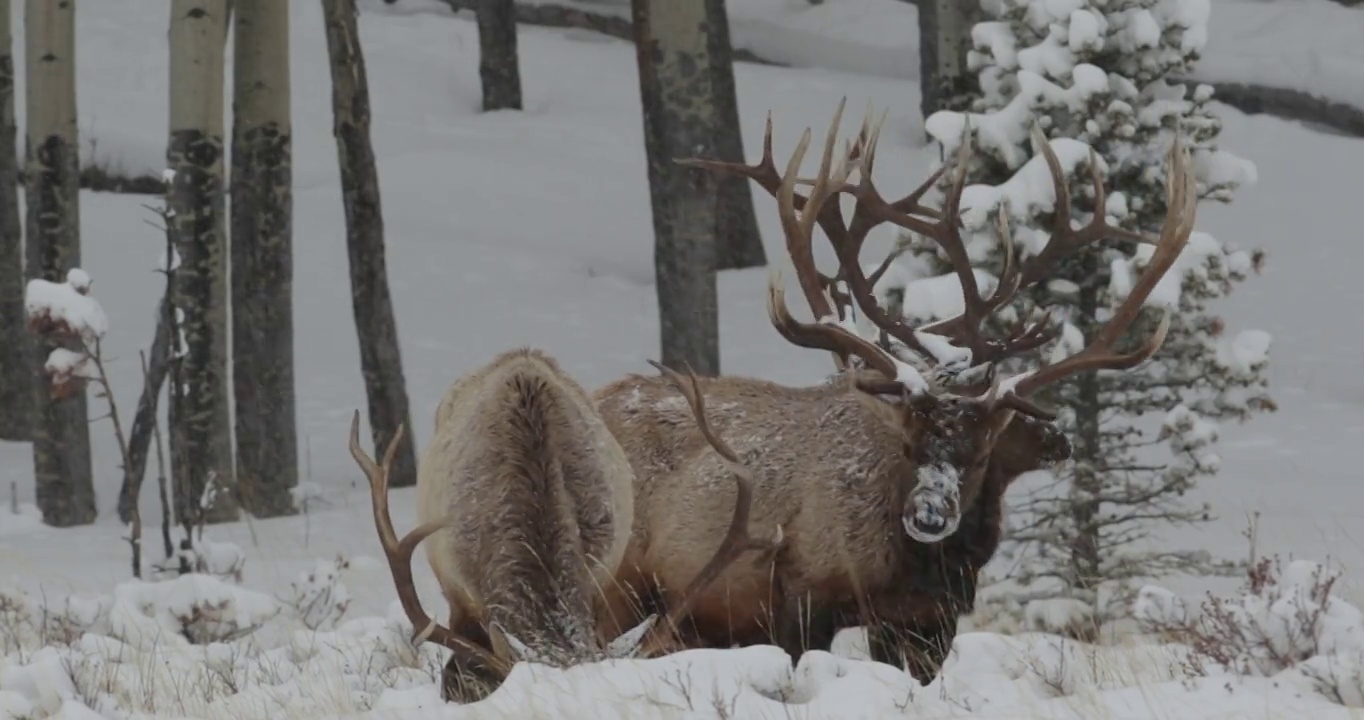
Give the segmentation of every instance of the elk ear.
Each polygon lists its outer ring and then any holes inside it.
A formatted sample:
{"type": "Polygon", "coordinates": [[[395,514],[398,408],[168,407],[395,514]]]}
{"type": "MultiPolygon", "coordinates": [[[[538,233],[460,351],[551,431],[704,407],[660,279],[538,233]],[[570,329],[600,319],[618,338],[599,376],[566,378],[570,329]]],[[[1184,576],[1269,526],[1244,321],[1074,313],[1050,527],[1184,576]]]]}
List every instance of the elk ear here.
{"type": "Polygon", "coordinates": [[[1070,459],[1073,450],[1069,437],[1052,422],[1039,421],[1033,429],[1036,439],[1035,445],[1040,451],[1040,460],[1045,468],[1064,461],[1070,459]]]}
{"type": "Polygon", "coordinates": [[[1055,423],[1016,413],[1013,421],[1004,429],[996,445],[994,459],[999,462],[1006,475],[1012,479],[1024,473],[1051,467],[1070,458],[1072,451],[1071,442],[1055,423]]]}
{"type": "Polygon", "coordinates": [[[633,658],[638,651],[645,637],[657,622],[659,617],[656,613],[651,615],[635,627],[627,631],[608,644],[604,652],[608,658],[633,658]]]}
{"type": "Polygon", "coordinates": [[[854,392],[860,404],[869,410],[887,426],[899,432],[906,432],[913,423],[913,413],[908,404],[904,403],[894,396],[869,393],[858,387],[854,392]]]}
{"type": "Polygon", "coordinates": [[[855,378],[852,384],[854,393],[860,403],[875,414],[887,426],[899,432],[909,432],[915,423],[915,410],[912,404],[912,399],[903,384],[878,378],[855,378]]]}

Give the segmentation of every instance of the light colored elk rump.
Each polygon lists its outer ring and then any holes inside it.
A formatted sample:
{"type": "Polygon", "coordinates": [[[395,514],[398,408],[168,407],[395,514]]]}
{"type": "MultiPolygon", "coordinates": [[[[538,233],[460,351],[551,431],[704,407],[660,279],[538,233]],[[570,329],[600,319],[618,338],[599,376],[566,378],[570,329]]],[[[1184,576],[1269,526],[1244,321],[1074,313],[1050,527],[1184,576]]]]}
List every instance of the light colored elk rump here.
{"type": "MultiPolygon", "coordinates": [[[[497,685],[519,659],[559,665],[667,651],[672,641],[666,633],[650,633],[657,616],[648,616],[628,631],[599,636],[597,624],[603,588],[611,583],[626,548],[633,518],[633,472],[626,455],[603,422],[587,393],[546,354],[529,348],[507,352],[453,384],[438,406],[434,434],[418,468],[417,514],[422,524],[399,541],[388,511],[388,470],[402,429],[378,464],[359,448],[359,414],[352,419],[350,452],[369,478],[376,526],[403,608],[416,630],[416,640],[437,642],[453,651],[442,680],[445,699],[476,700],[497,685]],[[412,575],[412,552],[428,537],[427,558],[451,610],[446,625],[433,621],[421,607],[412,575]]],[[[751,541],[746,533],[752,493],[748,472],[707,425],[700,393],[675,373],[665,371],[666,381],[680,392],[704,441],[724,459],[737,487],[712,552],[670,608],[663,626],[670,627],[690,611],[692,602],[725,567],[749,549],[770,549],[771,544],[751,541]]]]}
{"type": "Polygon", "coordinates": [[[419,521],[448,523],[425,543],[428,561],[455,616],[471,613],[489,628],[494,651],[499,657],[513,657],[499,627],[524,643],[536,656],[567,662],[567,651],[596,648],[593,607],[600,586],[608,583],[623,554],[633,516],[633,472],[623,451],[594,410],[586,392],[543,352],[524,349],[506,353],[455,383],[438,407],[433,438],[422,455],[418,473],[417,514],[419,521]]]}
{"type": "MultiPolygon", "coordinates": [[[[1071,449],[1049,412],[1028,399],[1037,391],[1076,372],[1129,370],[1152,356],[1164,342],[1168,315],[1152,335],[1124,353],[1116,349],[1162,276],[1173,267],[1192,230],[1198,194],[1190,165],[1177,135],[1171,150],[1167,184],[1168,213],[1159,238],[1112,227],[1101,212],[1079,228],[1071,226],[1070,190],[1058,157],[1035,127],[1032,144],[1051,172],[1056,222],[1044,249],[1018,262],[1004,212],[996,213],[996,230],[1007,259],[992,292],[983,295],[960,233],[959,217],[971,142],[964,136],[942,207],[931,208],[919,202],[949,165],[898,201],[883,198],[871,179],[880,127],[865,119],[857,139],[835,154],[841,103],[813,178],[797,176],[811,137],[808,128],[782,173],[772,157],[770,117],[761,160],[755,166],[690,159],[685,164],[746,176],[774,196],[792,266],[816,322],[799,322],[788,311],[779,273],[769,280],[768,318],[788,343],[833,352],[837,371],[824,386],[793,388],[746,377],[721,377],[701,382],[717,430],[728,438],[754,474],[753,532],[762,538],[779,529],[783,545],[767,567],[733,564],[698,600],[677,642],[707,646],[775,641],[796,657],[807,647],[827,649],[839,627],[868,625],[872,658],[906,667],[925,684],[936,673],[955,635],[957,617],[974,603],[976,575],[996,550],[1001,532],[1003,494],[1017,476],[1068,459],[1071,449]],[[1082,352],[1006,378],[1001,365],[1056,338],[1057,329],[1048,316],[1027,319],[1002,337],[989,337],[987,320],[1023,288],[1045,280],[1059,259],[1103,239],[1156,245],[1132,290],[1082,352]],[[887,222],[934,240],[951,263],[963,293],[963,311],[954,317],[913,328],[880,306],[872,289],[888,264],[866,275],[859,253],[870,230],[887,222]],[[818,225],[840,260],[836,275],[824,275],[815,268],[811,239],[818,225]],[[853,312],[875,328],[874,338],[862,337],[853,312]],[[846,194],[856,201],[849,217],[838,202],[846,194]]],[[[730,499],[713,458],[699,451],[702,442],[685,420],[681,400],[655,378],[631,376],[600,389],[593,397],[637,474],[635,525],[609,606],[618,618],[630,595],[664,601],[685,585],[716,536],[711,518],[730,499]]],[[[1092,206],[1106,207],[1100,167],[1091,151],[1092,206]]]]}

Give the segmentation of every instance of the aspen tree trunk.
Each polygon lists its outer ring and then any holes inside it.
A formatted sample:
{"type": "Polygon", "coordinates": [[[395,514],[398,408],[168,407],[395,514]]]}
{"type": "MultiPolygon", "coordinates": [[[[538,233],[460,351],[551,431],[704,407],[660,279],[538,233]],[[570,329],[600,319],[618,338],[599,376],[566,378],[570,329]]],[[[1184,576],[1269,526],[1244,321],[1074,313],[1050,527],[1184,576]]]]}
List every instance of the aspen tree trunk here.
{"type": "Polygon", "coordinates": [[[32,353],[24,315],[24,275],[23,238],[18,197],[18,161],[16,153],[17,132],[14,101],[15,78],[12,51],[11,0],[0,0],[0,440],[26,441],[31,439],[34,407],[32,353]]]}
{"type": "Polygon", "coordinates": [[[289,37],[289,3],[278,0],[235,0],[231,213],[231,268],[233,373],[238,480],[242,503],[257,518],[293,513],[291,491],[298,482],[298,461],[293,350],[291,140],[289,37]]]}
{"type": "Polygon", "coordinates": [[[972,48],[971,31],[974,24],[982,20],[983,14],[978,0],[919,0],[918,5],[920,31],[921,111],[925,119],[938,110],[964,110],[977,80],[976,75],[967,68],[967,52],[972,48]]]}
{"type": "Polygon", "coordinates": [[[376,454],[384,452],[400,424],[407,428],[391,469],[391,486],[416,485],[415,447],[394,314],[387,279],[382,214],[378,178],[370,135],[370,107],[363,54],[359,42],[354,0],[322,0],[333,87],[334,136],[337,142],[346,224],[353,307],[368,403],[369,420],[376,454]]]}
{"type": "Polygon", "coordinates": [[[205,522],[229,521],[238,518],[233,460],[228,382],[227,242],[225,237],[223,163],[224,24],[226,20],[226,0],[170,0],[170,108],[167,165],[175,174],[166,195],[174,237],[181,263],[177,270],[174,306],[184,313],[180,324],[187,345],[178,370],[183,393],[172,402],[171,452],[178,519],[193,518],[202,510],[205,522]],[[211,487],[209,505],[201,507],[206,487],[211,487]]]}
{"type": "MultiPolygon", "coordinates": [[[[727,174],[716,178],[718,190],[716,270],[741,269],[764,266],[767,262],[753,205],[750,180],[737,175],[727,174]]],[[[737,94],[733,65],[733,53],[725,0],[706,0],[706,7],[710,44],[709,48],[717,119],[715,148],[717,159],[728,162],[745,162],[737,94]]]]}
{"type": "Polygon", "coordinates": [[[480,73],[484,111],[507,109],[521,110],[523,106],[517,45],[516,11],[514,0],[478,0],[477,13],[480,48],[480,73]]]}
{"type": "MultiPolygon", "coordinates": [[[[79,168],[76,103],[74,2],[27,1],[25,9],[26,53],[27,201],[26,258],[29,277],[63,283],[69,270],[81,265],[79,223],[79,168]]],[[[61,344],[45,339],[34,339],[31,391],[36,405],[36,421],[33,427],[33,451],[37,501],[47,525],[66,526],[92,523],[97,515],[93,488],[86,392],[80,391],[62,399],[53,399],[42,369],[49,353],[61,344]]]]}
{"type": "Polygon", "coordinates": [[[632,18],[636,45],[655,242],[655,263],[663,364],[680,371],[688,364],[698,375],[719,375],[718,318],[715,275],[718,179],[711,172],[678,165],[674,159],[715,156],[716,116],[713,73],[709,72],[710,46],[705,0],[632,0],[632,18]]]}

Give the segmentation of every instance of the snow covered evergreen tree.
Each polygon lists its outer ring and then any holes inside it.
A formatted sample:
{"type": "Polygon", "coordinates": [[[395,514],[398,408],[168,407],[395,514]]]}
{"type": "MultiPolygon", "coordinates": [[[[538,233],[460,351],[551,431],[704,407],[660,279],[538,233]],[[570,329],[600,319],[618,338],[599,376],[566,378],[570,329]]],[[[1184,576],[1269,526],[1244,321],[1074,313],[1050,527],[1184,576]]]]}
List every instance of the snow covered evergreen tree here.
{"type": "MultiPolygon", "coordinates": [[[[1104,212],[1121,228],[1156,234],[1166,209],[1164,160],[1177,127],[1193,155],[1201,198],[1227,202],[1238,185],[1255,181],[1254,165],[1216,147],[1220,124],[1208,108],[1212,89],[1203,85],[1191,92],[1168,78],[1189,73],[1206,39],[1209,0],[985,0],[988,20],[973,27],[972,69],[979,72],[982,93],[969,114],[941,111],[928,118],[925,126],[950,158],[968,131],[975,145],[962,204],[968,249],[977,266],[997,275],[1004,255],[991,228],[996,211],[1007,211],[1020,257],[1039,252],[1048,239],[1055,197],[1043,159],[1028,143],[1034,124],[1043,132],[1071,176],[1072,224],[1086,222],[1093,211],[1088,148],[1094,151],[1108,191],[1104,212]]],[[[1165,344],[1152,361],[1134,371],[1086,373],[1038,398],[1061,411],[1060,421],[1074,439],[1074,461],[1048,483],[1013,493],[1008,552],[1018,558],[1012,578],[1025,587],[1020,600],[1060,597],[1081,601],[1104,619],[1124,611],[1136,580],[1175,572],[1214,573],[1236,567],[1201,550],[1170,550],[1157,546],[1162,525],[1207,521],[1212,509],[1182,500],[1195,483],[1218,472],[1217,420],[1244,420],[1257,410],[1273,409],[1264,374],[1271,338],[1257,329],[1233,332],[1209,307],[1260,266],[1263,256],[1196,230],[1178,264],[1155,290],[1130,337],[1148,337],[1164,306],[1176,311],[1165,344]]],[[[1104,239],[1062,263],[1055,279],[1021,293],[1011,310],[1024,316],[1046,308],[1061,325],[1061,337],[1041,358],[1052,361],[1078,351],[1124,296],[1153,247],[1104,239]]],[[[961,309],[926,300],[959,296],[950,268],[930,240],[907,235],[896,250],[906,253],[877,288],[883,300],[915,320],[954,315],[961,309]],[[931,291],[950,279],[951,293],[931,291]]]]}

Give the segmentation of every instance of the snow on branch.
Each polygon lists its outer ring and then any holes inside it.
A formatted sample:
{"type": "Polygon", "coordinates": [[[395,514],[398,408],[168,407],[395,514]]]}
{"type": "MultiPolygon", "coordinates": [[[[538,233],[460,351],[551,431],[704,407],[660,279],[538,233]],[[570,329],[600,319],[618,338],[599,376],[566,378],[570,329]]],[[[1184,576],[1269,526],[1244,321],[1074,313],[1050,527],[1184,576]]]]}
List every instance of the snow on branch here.
{"type": "MultiPolygon", "coordinates": [[[[942,146],[945,157],[956,151],[968,122],[974,133],[974,143],[992,156],[997,157],[1011,170],[1017,168],[1027,160],[1024,149],[1029,138],[1032,121],[1045,108],[1062,106],[1076,113],[1085,112],[1091,99],[1109,89],[1108,74],[1094,65],[1081,64],[1075,66],[1072,87],[1066,88],[1051,82],[1038,73],[1022,70],[1017,73],[1018,93],[1001,109],[980,113],[964,113],[944,110],[933,113],[925,122],[925,129],[942,146]]],[[[1065,138],[1051,140],[1053,148],[1067,169],[1087,156],[1088,146],[1076,140],[1065,138]],[[1075,151],[1060,148],[1077,143],[1085,148],[1076,158],[1067,154],[1075,151]]],[[[1041,172],[1046,178],[1047,168],[1042,164],[1041,172]]],[[[963,207],[967,205],[964,192],[963,207]]]]}
{"type": "Polygon", "coordinates": [[[51,380],[54,396],[63,397],[81,388],[80,380],[99,380],[98,346],[109,328],[107,317],[100,303],[89,294],[93,282],[89,274],[79,268],[69,270],[65,283],[56,283],[41,279],[30,280],[25,291],[25,312],[29,330],[35,334],[78,341],[78,350],[59,347],[51,350],[43,369],[51,380]]]}
{"type": "Polygon", "coordinates": [[[25,309],[30,331],[42,334],[56,333],[60,335],[79,338],[87,344],[92,344],[102,338],[108,329],[108,320],[100,303],[89,294],[93,280],[81,268],[73,268],[68,273],[65,282],[56,283],[41,279],[30,280],[26,287],[25,300],[25,309]]]}

